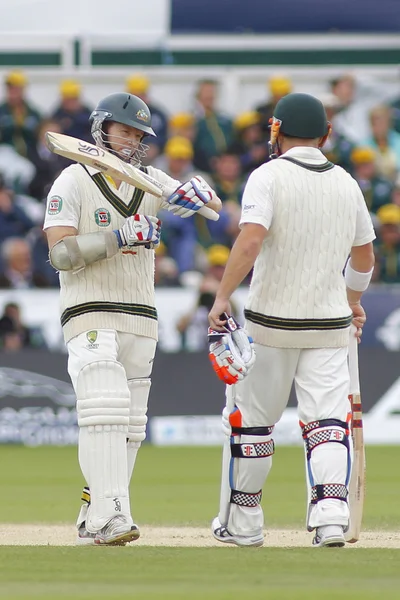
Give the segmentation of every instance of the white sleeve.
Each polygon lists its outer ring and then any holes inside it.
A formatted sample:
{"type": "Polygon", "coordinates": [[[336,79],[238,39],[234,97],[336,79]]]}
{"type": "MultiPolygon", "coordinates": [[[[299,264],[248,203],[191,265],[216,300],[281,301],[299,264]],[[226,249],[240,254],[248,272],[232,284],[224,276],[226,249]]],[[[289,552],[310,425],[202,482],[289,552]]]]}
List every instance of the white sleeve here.
{"type": "Polygon", "coordinates": [[[358,206],[356,222],[356,227],[355,238],[352,246],[361,246],[373,241],[376,237],[373,225],[372,220],[367,207],[362,193],[359,188],[357,198],[358,206]]]}
{"type": "Polygon", "coordinates": [[[158,181],[167,188],[164,195],[160,199],[160,208],[163,208],[169,206],[165,199],[167,197],[180,186],[182,182],[178,180],[172,178],[163,171],[159,169],[150,166],[147,167],[149,175],[158,181]]]}
{"type": "Polygon", "coordinates": [[[266,165],[263,165],[251,173],[245,187],[242,199],[242,212],[239,227],[241,227],[246,223],[251,223],[260,224],[268,230],[271,226],[273,215],[273,200],[274,182],[271,172],[266,168],[266,165]]]}
{"type": "Polygon", "coordinates": [[[64,170],[54,182],[47,198],[46,214],[43,228],[44,230],[55,226],[70,226],[78,229],[80,219],[81,205],[81,197],[77,181],[72,173],[64,170]]]}

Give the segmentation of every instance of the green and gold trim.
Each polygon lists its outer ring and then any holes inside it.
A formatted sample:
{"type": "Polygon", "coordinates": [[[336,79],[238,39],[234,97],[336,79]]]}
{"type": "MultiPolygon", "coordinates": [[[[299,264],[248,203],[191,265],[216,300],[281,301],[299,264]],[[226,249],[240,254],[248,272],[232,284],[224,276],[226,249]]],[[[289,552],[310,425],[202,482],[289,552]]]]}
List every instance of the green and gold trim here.
{"type": "Polygon", "coordinates": [[[251,322],[268,328],[294,331],[331,330],[335,330],[344,329],[350,326],[353,317],[350,315],[346,317],[327,319],[288,319],[269,316],[260,313],[245,309],[244,314],[246,319],[251,322]]]}
{"type": "Polygon", "coordinates": [[[120,313],[125,315],[145,317],[150,319],[157,320],[157,312],[155,308],[147,305],[139,304],[132,304],[112,302],[100,302],[89,302],[77,305],[69,308],[64,311],[61,316],[61,324],[63,327],[72,319],[81,315],[94,312],[120,313]]]}
{"type": "Polygon", "coordinates": [[[86,503],[89,504],[90,504],[91,497],[90,496],[90,490],[88,487],[84,487],[82,493],[81,500],[86,503]]]}
{"type": "MultiPolygon", "coordinates": [[[[119,214],[126,218],[135,214],[136,214],[142,201],[145,192],[135,187],[132,198],[127,206],[109,187],[102,173],[98,173],[91,175],[84,165],[83,167],[86,171],[102,194],[119,214]]],[[[140,170],[147,174],[147,167],[140,167],[140,170]]]]}
{"type": "Polygon", "coordinates": [[[328,161],[324,163],[317,165],[302,162],[295,159],[291,157],[281,156],[280,159],[286,160],[296,165],[311,171],[319,173],[325,172],[331,170],[335,166],[332,162],[328,161]]]}

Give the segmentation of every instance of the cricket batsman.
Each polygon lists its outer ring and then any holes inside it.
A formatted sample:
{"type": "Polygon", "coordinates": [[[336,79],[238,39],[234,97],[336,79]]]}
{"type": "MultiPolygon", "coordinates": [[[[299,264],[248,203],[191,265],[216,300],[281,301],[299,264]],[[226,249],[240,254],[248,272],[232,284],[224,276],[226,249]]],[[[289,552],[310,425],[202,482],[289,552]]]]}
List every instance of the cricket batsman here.
{"type": "Polygon", "coordinates": [[[298,402],[298,412],[305,448],[308,491],[307,529],[314,532],[313,545],[317,547],[344,546],[344,533],[349,525],[348,490],[352,459],[352,443],[349,435],[350,405],[348,398],[349,378],[347,359],[351,323],[355,325],[359,340],[366,318],[360,300],[370,281],[374,265],[373,241],[375,237],[372,223],[359,186],[347,172],[327,161],[321,150],[330,132],[330,126],[322,103],[310,94],[290,93],[277,103],[271,125],[270,147],[275,159],[261,166],[250,175],[242,199],[241,231],[233,247],[210,315],[210,351],[215,370],[228,382],[223,422],[226,439],[224,450],[219,514],[212,523],[213,536],[221,542],[245,546],[261,546],[263,542],[263,512],[260,504],[263,487],[270,470],[274,451],[273,430],[287,404],[293,380],[298,402]],[[245,332],[254,340],[255,362],[250,350],[251,340],[245,345],[227,319],[230,297],[254,265],[254,271],[245,308],[245,332]],[[225,331],[223,341],[218,341],[215,337],[225,331]]]}
{"type": "MultiPolygon", "coordinates": [[[[152,167],[140,167],[169,190],[161,199],[103,174],[94,168],[73,164],[64,170],[54,183],[49,193],[44,228],[47,235],[51,265],[60,272],[61,323],[68,352],[68,370],[76,394],[79,431],[79,463],[86,482],[82,498],[84,502],[77,521],[78,543],[87,544],[123,545],[140,537],[139,529],[131,517],[129,486],[138,450],[146,435],[147,409],[152,367],[157,341],[157,312],[155,306],[154,273],[154,248],[160,240],[160,223],[156,214],[163,207],[186,219],[206,205],[219,212],[222,203],[201,176],[183,183],[152,167]]],[[[98,146],[139,167],[148,147],[143,142],[144,136],[154,136],[149,108],[140,98],[127,93],[114,93],[102,99],[90,116],[92,136],[98,146]]]]}

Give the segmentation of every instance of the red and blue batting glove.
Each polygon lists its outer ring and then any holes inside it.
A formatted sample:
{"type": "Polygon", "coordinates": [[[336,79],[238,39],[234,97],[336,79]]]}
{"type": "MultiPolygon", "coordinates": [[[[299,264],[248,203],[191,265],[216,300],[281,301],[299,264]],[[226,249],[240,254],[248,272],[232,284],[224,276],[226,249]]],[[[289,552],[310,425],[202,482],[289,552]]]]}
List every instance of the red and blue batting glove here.
{"type": "Polygon", "coordinates": [[[184,218],[186,218],[193,215],[210,201],[214,194],[213,190],[201,176],[195,176],[187,182],[178,187],[167,199],[167,203],[169,204],[168,210],[184,218]]]}

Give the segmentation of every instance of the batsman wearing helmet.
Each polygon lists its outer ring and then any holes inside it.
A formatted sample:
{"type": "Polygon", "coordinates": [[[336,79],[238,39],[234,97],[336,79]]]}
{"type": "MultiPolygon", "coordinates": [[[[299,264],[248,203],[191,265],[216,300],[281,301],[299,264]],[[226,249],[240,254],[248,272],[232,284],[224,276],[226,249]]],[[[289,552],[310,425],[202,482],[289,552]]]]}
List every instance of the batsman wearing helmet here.
{"type": "MultiPolygon", "coordinates": [[[[321,150],[330,130],[323,105],[312,95],[292,93],[280,100],[275,108],[271,128],[270,146],[275,159],[261,166],[250,175],[242,200],[241,231],[231,252],[209,319],[213,331],[224,331],[231,295],[254,265],[254,269],[245,311],[245,329],[253,340],[256,358],[252,369],[246,369],[246,362],[234,356],[228,362],[231,375],[238,364],[237,382],[227,387],[227,400],[223,415],[225,438],[219,514],[212,523],[213,536],[219,541],[244,546],[260,546],[263,542],[263,513],[260,503],[263,486],[271,468],[274,450],[273,431],[287,404],[293,380],[298,402],[298,412],[305,448],[308,491],[307,529],[314,532],[313,546],[344,546],[344,533],[349,524],[348,491],[352,459],[352,444],[349,435],[350,404],[348,399],[349,381],[347,358],[351,323],[356,326],[356,336],[360,338],[366,317],[360,302],[362,293],[369,285],[374,264],[372,242],[375,237],[371,220],[358,184],[347,172],[327,161],[321,150]]],[[[212,350],[216,363],[219,359],[213,343],[212,350]]],[[[227,343],[224,356],[230,351],[227,343]]]]}
{"type": "MultiPolygon", "coordinates": [[[[153,167],[142,168],[166,187],[167,193],[160,199],[122,182],[114,180],[95,169],[74,163],[63,171],[53,185],[48,197],[47,210],[44,226],[48,239],[51,263],[60,273],[62,325],[69,356],[68,369],[76,394],[79,431],[79,463],[88,487],[83,490],[83,504],[77,522],[79,544],[123,545],[139,537],[139,530],[131,516],[129,486],[138,450],[146,435],[147,409],[151,373],[157,338],[157,316],[154,293],[154,248],[160,239],[160,222],[156,216],[160,208],[165,208],[184,218],[193,215],[205,204],[219,212],[221,204],[213,191],[200,176],[182,184],[153,167]]],[[[139,168],[146,151],[144,136],[154,136],[149,108],[140,98],[127,93],[116,93],[103,98],[91,115],[91,131],[96,144],[139,168]]]]}

